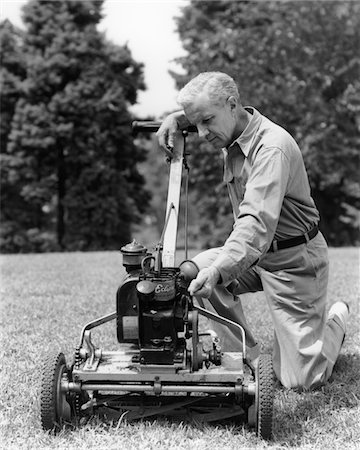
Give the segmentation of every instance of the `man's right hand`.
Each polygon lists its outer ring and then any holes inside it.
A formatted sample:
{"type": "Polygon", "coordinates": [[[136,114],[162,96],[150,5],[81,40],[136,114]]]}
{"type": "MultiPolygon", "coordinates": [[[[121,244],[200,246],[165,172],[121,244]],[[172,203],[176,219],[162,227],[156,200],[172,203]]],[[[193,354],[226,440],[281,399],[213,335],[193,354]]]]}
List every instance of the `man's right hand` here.
{"type": "Polygon", "coordinates": [[[177,119],[179,115],[183,115],[183,111],[179,111],[168,115],[163,121],[159,129],[156,134],[158,138],[159,144],[165,151],[167,156],[172,159],[175,138],[177,131],[180,129],[178,123],[177,119]]]}

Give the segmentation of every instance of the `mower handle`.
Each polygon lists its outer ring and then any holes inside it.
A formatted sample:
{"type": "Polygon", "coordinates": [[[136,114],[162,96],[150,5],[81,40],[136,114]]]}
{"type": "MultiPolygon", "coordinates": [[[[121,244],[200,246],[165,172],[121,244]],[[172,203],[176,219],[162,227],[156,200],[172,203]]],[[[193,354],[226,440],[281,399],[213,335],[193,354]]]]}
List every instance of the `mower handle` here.
{"type": "MultiPolygon", "coordinates": [[[[162,122],[154,121],[133,121],[132,124],[132,129],[134,134],[138,133],[139,132],[157,132],[160,127],[162,122]]],[[[198,131],[196,126],[192,125],[191,125],[181,131],[193,132],[197,132],[198,131]]]]}

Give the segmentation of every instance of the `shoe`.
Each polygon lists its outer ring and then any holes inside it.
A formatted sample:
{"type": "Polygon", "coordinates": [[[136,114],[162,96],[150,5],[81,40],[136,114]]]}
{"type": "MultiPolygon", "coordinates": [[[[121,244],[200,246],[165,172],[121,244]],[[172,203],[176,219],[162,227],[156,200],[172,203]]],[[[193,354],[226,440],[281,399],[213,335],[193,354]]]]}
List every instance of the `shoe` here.
{"type": "Polygon", "coordinates": [[[329,310],[328,316],[328,320],[333,320],[337,321],[344,331],[345,334],[346,332],[346,327],[350,311],[350,308],[348,303],[344,301],[338,301],[331,306],[329,310]]]}

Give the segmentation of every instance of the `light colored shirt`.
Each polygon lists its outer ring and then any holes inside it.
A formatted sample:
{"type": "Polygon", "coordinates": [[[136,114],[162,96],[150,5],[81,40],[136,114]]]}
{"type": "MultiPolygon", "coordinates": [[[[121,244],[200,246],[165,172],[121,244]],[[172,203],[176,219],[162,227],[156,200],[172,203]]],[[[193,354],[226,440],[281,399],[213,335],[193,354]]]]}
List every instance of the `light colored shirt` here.
{"type": "Polygon", "coordinates": [[[224,180],[227,184],[234,214],[235,221],[232,232],[223,247],[221,252],[213,264],[220,272],[223,283],[234,279],[254,265],[267,253],[273,239],[280,240],[302,235],[318,224],[319,214],[311,196],[309,183],[301,152],[295,141],[288,132],[262,115],[253,107],[245,107],[252,116],[246,128],[228,149],[223,149],[224,157],[224,180]]]}

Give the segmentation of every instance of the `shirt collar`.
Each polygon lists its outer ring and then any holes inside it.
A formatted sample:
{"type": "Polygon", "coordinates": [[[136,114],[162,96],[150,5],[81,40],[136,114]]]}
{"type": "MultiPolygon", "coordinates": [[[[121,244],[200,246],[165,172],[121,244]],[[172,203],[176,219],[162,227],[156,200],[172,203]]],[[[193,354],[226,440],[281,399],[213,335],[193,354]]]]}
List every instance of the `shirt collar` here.
{"type": "Polygon", "coordinates": [[[261,114],[254,108],[248,106],[244,108],[253,115],[244,130],[238,138],[233,141],[231,145],[227,148],[223,148],[224,162],[224,178],[223,178],[225,182],[230,182],[234,176],[239,176],[242,167],[242,163],[237,165],[236,160],[236,149],[234,152],[230,152],[231,147],[236,143],[239,145],[242,152],[247,159],[250,152],[253,140],[259,128],[261,121],[261,114]]]}
{"type": "Polygon", "coordinates": [[[255,108],[248,106],[243,108],[252,114],[250,120],[244,130],[238,138],[233,141],[229,148],[236,142],[240,147],[245,157],[248,157],[253,139],[260,125],[261,121],[261,115],[255,108]]]}

